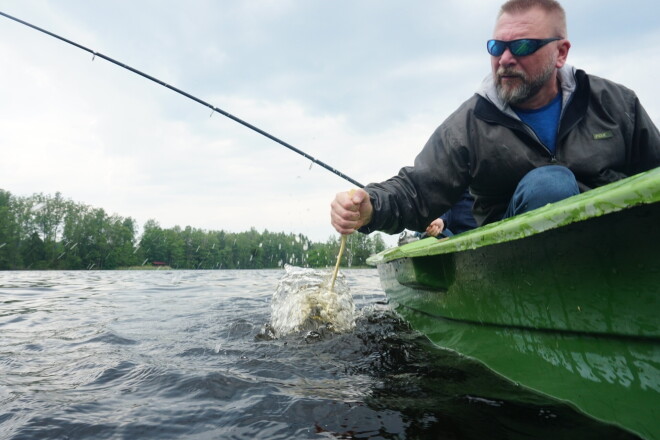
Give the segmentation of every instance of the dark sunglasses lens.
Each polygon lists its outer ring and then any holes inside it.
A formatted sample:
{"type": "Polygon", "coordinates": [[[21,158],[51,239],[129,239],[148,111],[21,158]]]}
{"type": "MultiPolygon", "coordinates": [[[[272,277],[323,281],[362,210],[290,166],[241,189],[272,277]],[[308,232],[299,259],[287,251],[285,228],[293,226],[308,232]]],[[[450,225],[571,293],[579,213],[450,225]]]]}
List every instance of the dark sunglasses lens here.
{"type": "Polygon", "coordinates": [[[487,49],[489,53],[493,56],[501,56],[506,48],[506,44],[502,42],[495,40],[489,40],[487,43],[487,49]]]}
{"type": "Polygon", "coordinates": [[[529,55],[533,53],[537,50],[539,45],[537,40],[529,39],[521,39],[510,43],[510,49],[513,55],[518,56],[524,56],[529,55]]]}

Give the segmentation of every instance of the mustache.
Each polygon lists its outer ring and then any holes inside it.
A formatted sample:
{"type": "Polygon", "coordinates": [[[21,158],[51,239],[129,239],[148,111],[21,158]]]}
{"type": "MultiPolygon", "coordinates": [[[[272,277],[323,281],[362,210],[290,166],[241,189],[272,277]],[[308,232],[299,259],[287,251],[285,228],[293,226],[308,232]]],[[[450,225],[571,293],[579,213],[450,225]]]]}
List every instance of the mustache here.
{"type": "Polygon", "coordinates": [[[517,77],[522,79],[526,79],[526,75],[523,73],[512,69],[500,67],[497,71],[496,73],[497,73],[498,78],[500,78],[504,76],[513,77],[517,77]]]}

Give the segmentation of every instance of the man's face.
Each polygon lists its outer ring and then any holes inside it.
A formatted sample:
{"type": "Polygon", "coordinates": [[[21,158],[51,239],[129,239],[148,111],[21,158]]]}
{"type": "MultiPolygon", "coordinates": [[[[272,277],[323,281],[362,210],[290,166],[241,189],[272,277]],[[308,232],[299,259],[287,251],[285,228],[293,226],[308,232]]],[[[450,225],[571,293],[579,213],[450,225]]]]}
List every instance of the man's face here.
{"type": "MultiPolygon", "coordinates": [[[[491,56],[492,70],[499,97],[505,102],[513,105],[537,107],[541,107],[551,100],[556,94],[556,69],[564,64],[563,59],[559,61],[558,42],[551,42],[530,55],[517,57],[511,54],[508,48],[501,56],[491,56]]],[[[504,14],[497,20],[493,38],[498,40],[509,41],[524,38],[531,38],[540,39],[557,37],[552,17],[540,9],[532,9],[525,12],[514,14],[504,14]]]]}

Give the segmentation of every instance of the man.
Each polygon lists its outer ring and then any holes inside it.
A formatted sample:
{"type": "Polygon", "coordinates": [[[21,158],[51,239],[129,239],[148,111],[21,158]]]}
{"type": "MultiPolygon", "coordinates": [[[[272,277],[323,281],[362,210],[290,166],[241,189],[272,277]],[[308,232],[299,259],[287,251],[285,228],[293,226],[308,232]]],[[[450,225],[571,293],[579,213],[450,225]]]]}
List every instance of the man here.
{"type": "Polygon", "coordinates": [[[632,91],[610,81],[587,74],[566,64],[570,43],[567,38],[565,12],[555,0],[510,0],[502,6],[496,22],[493,37],[486,46],[491,56],[492,73],[483,83],[480,91],[458,108],[433,134],[411,167],[402,168],[396,177],[351,192],[338,193],[331,205],[331,223],[342,234],[380,230],[391,234],[406,229],[421,231],[458,201],[467,188],[474,197],[473,213],[478,225],[500,220],[655,167],[660,166],[660,134],[632,91]]]}
{"type": "Polygon", "coordinates": [[[427,226],[425,233],[429,236],[437,237],[441,234],[445,236],[451,236],[465,232],[477,227],[476,222],[472,213],[472,208],[474,200],[467,190],[461,197],[457,203],[453,205],[451,209],[447,211],[437,219],[433,220],[429,226],[427,226]]]}
{"type": "Polygon", "coordinates": [[[419,232],[415,232],[416,238],[424,238],[430,236],[440,238],[448,237],[468,231],[477,227],[476,222],[472,213],[472,208],[474,200],[469,191],[465,191],[458,202],[438,218],[432,221],[427,227],[424,233],[419,232]]]}
{"type": "Polygon", "coordinates": [[[424,238],[428,237],[445,238],[471,230],[477,227],[476,222],[472,213],[472,206],[475,200],[467,190],[462,196],[460,200],[441,216],[431,222],[423,233],[418,231],[411,233],[405,230],[399,235],[398,244],[400,245],[424,238]]]}

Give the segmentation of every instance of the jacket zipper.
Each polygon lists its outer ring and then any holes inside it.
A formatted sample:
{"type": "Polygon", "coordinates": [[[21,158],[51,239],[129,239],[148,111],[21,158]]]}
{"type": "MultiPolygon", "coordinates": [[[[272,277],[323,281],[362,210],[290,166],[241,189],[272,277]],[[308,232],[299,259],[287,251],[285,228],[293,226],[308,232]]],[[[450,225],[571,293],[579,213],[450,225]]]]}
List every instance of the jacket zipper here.
{"type": "Polygon", "coordinates": [[[559,144],[560,138],[559,138],[561,123],[566,109],[570,104],[573,98],[574,94],[572,92],[565,104],[562,101],[562,107],[558,124],[556,128],[556,138],[555,153],[552,153],[548,147],[540,140],[538,136],[532,128],[521,120],[520,121],[525,128],[528,133],[531,133],[534,138],[545,150],[549,154],[550,158],[550,163],[555,164],[559,162],[557,158],[557,152],[559,144]]]}
{"type": "MultiPolygon", "coordinates": [[[[552,153],[548,147],[542,142],[534,130],[528,125],[524,122],[520,121],[524,127],[526,132],[531,135],[550,157],[550,163],[554,164],[558,162],[556,155],[552,153]]],[[[557,136],[559,133],[559,125],[557,128],[557,136]]]]}

